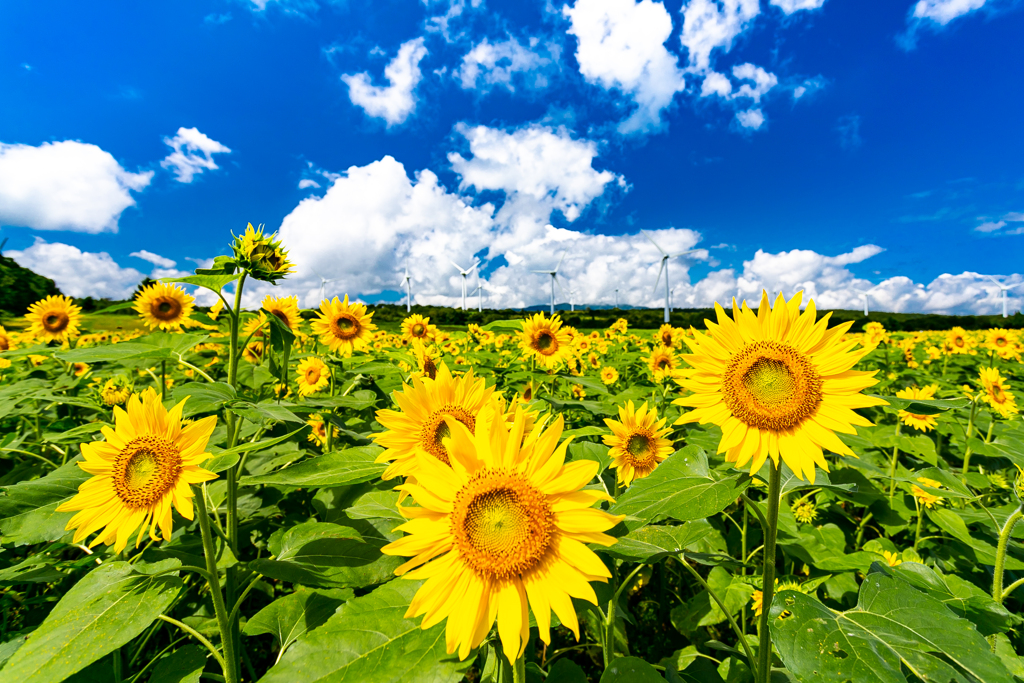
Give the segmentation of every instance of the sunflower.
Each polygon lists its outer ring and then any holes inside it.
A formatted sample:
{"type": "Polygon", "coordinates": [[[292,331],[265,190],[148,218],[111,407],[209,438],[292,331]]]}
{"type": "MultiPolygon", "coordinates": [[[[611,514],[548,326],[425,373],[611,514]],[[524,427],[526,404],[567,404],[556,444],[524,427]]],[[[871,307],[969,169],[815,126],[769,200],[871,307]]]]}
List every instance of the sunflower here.
{"type": "Polygon", "coordinates": [[[132,392],[132,387],[124,377],[116,377],[106,381],[101,391],[101,398],[104,403],[109,406],[121,405],[127,401],[132,392]]]}
{"type": "Polygon", "coordinates": [[[275,298],[267,295],[261,303],[262,308],[279,319],[292,333],[297,332],[301,324],[301,317],[299,311],[297,296],[292,296],[275,298]]]}
{"type": "Polygon", "coordinates": [[[953,327],[946,335],[946,348],[953,354],[974,354],[975,340],[961,327],[953,327]]]}
{"type": "Polygon", "coordinates": [[[606,418],[604,421],[613,434],[603,436],[604,443],[610,447],[609,454],[612,459],[611,466],[618,468],[618,481],[626,487],[633,481],[647,476],[664,460],[672,453],[672,442],[662,437],[672,429],[664,427],[666,417],[658,421],[656,409],[648,407],[646,401],[638,410],[630,400],[625,406],[619,408],[619,421],[606,418]]]}
{"type": "Polygon", "coordinates": [[[366,348],[372,340],[373,332],[377,327],[371,322],[373,314],[367,314],[365,305],[358,303],[350,304],[347,293],[343,302],[336,297],[330,301],[324,300],[321,304],[317,319],[312,322],[313,331],[320,336],[320,342],[328,346],[332,352],[340,351],[346,356],[351,356],[354,351],[366,348]]]}
{"type": "Polygon", "coordinates": [[[25,317],[28,323],[28,335],[45,342],[53,341],[64,342],[78,335],[81,308],[73,304],[72,298],[61,295],[52,295],[31,304],[25,317]]]}
{"type": "Polygon", "coordinates": [[[331,374],[326,364],[317,357],[308,357],[299,362],[297,369],[298,377],[298,393],[302,396],[307,396],[320,391],[329,385],[331,374]]]}
{"type": "Polygon", "coordinates": [[[664,346],[659,346],[652,350],[651,354],[647,360],[647,364],[653,377],[658,381],[660,381],[673,372],[677,366],[677,361],[675,355],[670,347],[664,346]]]}
{"type": "Polygon", "coordinates": [[[568,332],[561,330],[562,323],[560,318],[557,314],[549,319],[541,312],[523,321],[523,330],[520,336],[520,347],[529,356],[533,357],[543,368],[550,369],[558,365],[561,361],[572,353],[571,342],[568,332]]]}
{"type": "MultiPolygon", "coordinates": [[[[943,500],[941,496],[927,492],[915,484],[911,486],[912,493],[919,503],[929,509],[933,508],[936,505],[941,505],[943,500]]],[[[931,488],[936,489],[941,488],[941,483],[931,479],[923,477],[918,477],[917,481],[931,488]]]]}
{"type": "MultiPolygon", "coordinates": [[[[927,431],[933,429],[937,423],[937,418],[933,415],[920,415],[911,413],[905,410],[900,410],[898,416],[903,423],[920,431],[927,431]]],[[[912,387],[897,391],[896,395],[898,398],[911,399],[933,399],[939,386],[933,384],[922,388],[912,387]]]]}
{"type": "Polygon", "coordinates": [[[616,539],[603,533],[623,519],[591,507],[595,502],[612,499],[602,490],[581,490],[597,475],[598,463],[584,459],[564,464],[569,439],[557,445],[563,429],[561,416],[545,431],[539,427],[526,433],[526,416],[520,409],[510,426],[493,405],[482,413],[473,431],[452,416],[446,420],[452,435],[445,439],[451,468],[422,452],[418,456],[417,482],[400,486],[422,507],[400,509],[409,521],[396,528],[409,534],[381,549],[384,554],[413,557],[395,571],[411,579],[425,579],[406,612],[406,619],[424,615],[421,625],[425,629],[447,618],[446,649],[463,660],[484,640],[495,621],[505,656],[512,662],[522,655],[530,638],[529,609],[533,611],[541,640],[550,644],[550,610],[579,638],[579,626],[572,598],[598,603],[590,581],[605,581],[611,576],[604,564],[586,544],[613,545],[616,539]]]}
{"type": "Polygon", "coordinates": [[[416,341],[425,342],[433,338],[436,332],[436,327],[429,323],[429,317],[424,317],[418,314],[413,314],[403,320],[401,326],[402,338],[410,341],[416,341]]]}
{"type": "MultiPolygon", "coordinates": [[[[306,423],[311,427],[311,431],[307,438],[310,441],[322,447],[326,444],[327,430],[323,416],[319,414],[311,414],[306,423]]],[[[339,432],[338,428],[332,428],[334,436],[338,436],[339,432]]]]}
{"type": "Polygon", "coordinates": [[[897,553],[891,552],[883,549],[882,554],[885,559],[888,566],[893,567],[899,566],[903,561],[897,553]]]}
{"type": "Polygon", "coordinates": [[[577,384],[572,384],[571,389],[572,397],[576,400],[581,400],[587,396],[586,391],[582,386],[577,384]]]}
{"type": "Polygon", "coordinates": [[[620,375],[615,367],[607,366],[602,368],[600,374],[601,381],[606,385],[611,385],[618,381],[620,375]]]}
{"type": "Polygon", "coordinates": [[[986,331],[985,340],[985,346],[1003,359],[1019,359],[1020,352],[1017,343],[1017,336],[1015,332],[1005,329],[996,328],[986,331]]]}
{"type": "Polygon", "coordinates": [[[671,348],[674,347],[679,338],[679,333],[671,324],[663,324],[659,329],[655,336],[655,340],[659,342],[663,346],[671,348]]]}
{"type": "Polygon", "coordinates": [[[587,363],[592,369],[596,369],[601,367],[601,360],[599,356],[595,352],[590,352],[587,357],[587,363]]]}
{"type": "Polygon", "coordinates": [[[14,340],[4,327],[0,324],[0,352],[15,349],[17,346],[14,340]]]}
{"type": "Polygon", "coordinates": [[[194,298],[177,285],[162,283],[155,283],[142,289],[136,296],[134,307],[147,326],[151,329],[172,330],[180,329],[183,323],[189,319],[193,308],[194,298]]]}
{"type": "Polygon", "coordinates": [[[985,392],[981,398],[1005,419],[1018,412],[1014,397],[1009,391],[1009,387],[997,368],[980,368],[980,380],[985,392]]]}
{"type": "Polygon", "coordinates": [[[208,309],[208,316],[210,319],[215,321],[224,307],[224,302],[222,298],[218,297],[212,306],[208,309]]]}
{"type": "Polygon", "coordinates": [[[874,348],[880,344],[889,342],[890,338],[882,323],[873,321],[865,324],[864,329],[864,337],[861,344],[866,348],[874,348]]]}
{"type": "Polygon", "coordinates": [[[91,367],[85,363],[77,362],[72,364],[73,374],[77,377],[81,377],[88,373],[91,367]]]}
{"type": "Polygon", "coordinates": [[[127,411],[114,407],[115,429],[103,426],[104,441],[80,444],[84,459],[78,466],[93,476],[82,484],[76,496],[57,507],[57,512],[80,511],[67,522],[66,530],[75,529],[74,542],[79,543],[92,533],[100,531],[89,545],[115,544],[115,552],[121,552],[126,546],[131,535],[138,529],[136,548],[147,533],[155,542],[158,527],[164,540],[170,540],[172,531],[171,503],[188,521],[193,519],[191,485],[215,479],[217,475],[200,468],[201,463],[212,456],[204,450],[216,424],[216,415],[183,425],[181,417],[185,399],[168,411],[155,391],[151,388],[128,399],[127,411]]]}
{"type": "Polygon", "coordinates": [[[726,460],[740,467],[752,461],[751,472],[757,472],[769,456],[778,468],[780,456],[799,478],[814,481],[816,465],[829,471],[821,448],[852,456],[853,452],[833,432],[855,433],[854,425],[872,425],[852,409],[885,404],[884,400],[863,395],[858,392],[877,383],[873,372],[855,371],[851,369],[870,349],[855,350],[856,340],[841,340],[853,322],[827,328],[830,313],[816,322],[816,308],[810,300],[804,313],[800,314],[801,291],[788,301],[780,294],[772,308],[764,291],[756,314],[745,302],[741,311],[733,301],[733,319],[716,303],[717,324],[707,321],[708,333],[697,332],[693,340],[686,340],[693,353],[683,357],[695,370],[678,383],[695,393],[676,400],[674,404],[696,408],[680,417],[676,424],[695,422],[719,424],[723,433],[717,452],[726,452],[726,460]]]}
{"type": "Polygon", "coordinates": [[[794,517],[799,523],[810,524],[817,518],[818,512],[815,504],[810,501],[800,501],[792,506],[792,510],[794,517]]]}
{"type": "Polygon", "coordinates": [[[424,376],[435,380],[437,373],[437,362],[440,358],[441,354],[439,350],[435,348],[428,348],[425,344],[414,343],[414,353],[419,369],[419,376],[424,376]]]}
{"type": "Polygon", "coordinates": [[[451,432],[445,417],[451,418],[474,430],[479,411],[494,397],[494,387],[487,387],[484,379],[474,376],[472,369],[458,377],[453,376],[445,363],[441,363],[434,379],[426,377],[412,377],[412,387],[404,383],[403,390],[394,392],[393,397],[400,410],[381,409],[377,413],[377,421],[386,428],[383,432],[373,435],[376,443],[386,449],[376,460],[391,463],[382,476],[386,479],[413,474],[418,468],[416,451],[424,451],[445,464],[449,464],[449,454],[444,442],[451,432]]]}
{"type": "Polygon", "coordinates": [[[242,357],[248,362],[255,365],[260,363],[262,359],[264,351],[264,343],[259,341],[254,341],[247,344],[242,351],[242,357]]]}
{"type": "Polygon", "coordinates": [[[755,589],[751,594],[752,606],[755,616],[761,616],[763,608],[763,591],[755,589]]]}
{"type": "Polygon", "coordinates": [[[276,239],[277,233],[268,236],[264,235],[264,228],[262,224],[255,230],[250,222],[242,235],[235,236],[232,246],[236,263],[256,279],[273,283],[283,278],[294,270],[294,264],[289,261],[288,253],[283,247],[280,241],[276,239]]]}

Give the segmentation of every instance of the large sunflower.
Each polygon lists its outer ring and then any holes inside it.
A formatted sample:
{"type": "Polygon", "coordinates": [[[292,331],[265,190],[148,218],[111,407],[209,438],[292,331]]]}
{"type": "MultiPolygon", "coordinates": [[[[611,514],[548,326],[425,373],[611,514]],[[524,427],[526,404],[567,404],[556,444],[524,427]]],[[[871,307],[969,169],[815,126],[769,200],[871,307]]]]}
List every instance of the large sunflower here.
{"type": "Polygon", "coordinates": [[[128,399],[127,411],[114,407],[115,430],[104,426],[102,432],[106,440],[80,444],[84,459],[78,466],[93,476],[82,484],[76,496],[57,507],[57,512],[80,511],[67,523],[66,530],[75,529],[74,542],[79,543],[92,533],[99,532],[90,545],[115,544],[115,553],[125,548],[131,535],[138,529],[136,548],[147,533],[152,540],[158,540],[157,526],[164,540],[170,540],[172,531],[172,505],[188,520],[193,519],[191,485],[215,479],[217,475],[200,468],[199,464],[212,456],[204,450],[216,424],[216,417],[212,416],[184,425],[181,418],[185,399],[168,411],[154,390],[150,387],[140,395],[135,393],[128,399]]]}
{"type": "Polygon", "coordinates": [[[147,326],[151,329],[159,328],[165,330],[180,329],[183,323],[189,319],[193,308],[194,298],[177,285],[162,283],[155,283],[144,288],[137,294],[134,307],[147,326]]]}
{"type": "Polygon", "coordinates": [[[562,323],[560,317],[556,315],[549,319],[541,312],[523,321],[523,330],[520,336],[520,346],[527,355],[534,357],[541,366],[547,369],[551,369],[568,356],[572,354],[571,340],[568,332],[561,329],[562,323]]]}
{"type": "Polygon", "coordinates": [[[434,379],[425,376],[412,378],[412,386],[403,385],[403,390],[394,392],[393,397],[400,410],[381,409],[377,413],[377,419],[386,430],[373,436],[377,444],[387,449],[377,458],[377,462],[391,462],[382,476],[386,479],[413,474],[417,468],[416,452],[422,450],[445,464],[449,464],[449,455],[443,440],[451,434],[445,417],[453,418],[473,431],[479,411],[494,397],[494,387],[487,387],[484,379],[474,376],[472,369],[458,377],[453,376],[445,363],[440,363],[434,379]]]}
{"type": "Polygon", "coordinates": [[[810,300],[804,313],[800,314],[801,291],[788,301],[780,294],[772,309],[765,291],[756,314],[744,303],[742,310],[733,301],[733,319],[716,303],[717,324],[707,320],[708,333],[697,332],[693,340],[686,340],[693,353],[682,357],[696,370],[677,382],[694,393],[673,402],[678,405],[696,408],[680,417],[676,424],[695,422],[719,424],[723,434],[717,452],[726,452],[726,460],[741,468],[752,460],[751,472],[758,471],[769,456],[778,468],[780,456],[799,478],[814,481],[815,465],[829,471],[822,449],[842,454],[855,455],[834,433],[855,433],[854,425],[871,426],[870,422],[852,409],[885,404],[883,400],[863,395],[859,392],[877,383],[872,372],[855,371],[851,369],[869,350],[855,348],[857,340],[842,341],[852,322],[828,328],[829,313],[816,322],[816,308],[810,300]]]}
{"type": "Polygon", "coordinates": [[[599,464],[585,459],[564,464],[569,439],[558,445],[563,427],[561,416],[547,429],[526,430],[526,416],[520,409],[511,426],[502,418],[495,404],[482,412],[473,432],[454,417],[446,419],[452,436],[443,440],[452,460],[450,468],[424,452],[418,456],[417,482],[401,486],[421,507],[400,508],[409,521],[397,528],[409,535],[382,548],[384,554],[414,557],[395,571],[412,579],[427,579],[413,598],[405,617],[424,616],[421,626],[425,629],[446,619],[446,650],[464,659],[484,640],[495,621],[505,655],[512,662],[522,655],[529,640],[529,607],[533,612],[541,639],[550,644],[550,611],[579,638],[579,628],[572,597],[598,603],[590,581],[604,581],[611,576],[604,564],[585,544],[612,545],[616,539],[603,533],[623,519],[590,507],[611,497],[601,490],[580,490],[596,476],[599,464]]]}
{"type": "Polygon", "coordinates": [[[262,308],[276,317],[292,332],[297,332],[301,324],[301,318],[298,305],[298,300],[296,296],[292,296],[275,298],[267,295],[261,303],[262,308]]]}
{"type": "Polygon", "coordinates": [[[619,420],[605,419],[605,424],[614,432],[603,437],[604,444],[610,447],[609,454],[613,458],[612,467],[618,468],[618,481],[626,487],[634,480],[648,476],[656,467],[672,453],[672,442],[662,437],[672,429],[664,427],[666,418],[658,419],[656,410],[648,407],[646,402],[637,410],[632,400],[619,409],[619,420]]]}
{"type": "Polygon", "coordinates": [[[373,313],[367,314],[365,305],[358,303],[350,304],[347,293],[342,303],[336,296],[332,301],[324,300],[321,304],[317,319],[312,321],[312,330],[320,336],[320,341],[334,352],[340,352],[349,357],[354,351],[366,348],[372,340],[376,326],[371,322],[373,313]]]}
{"type": "Polygon", "coordinates": [[[425,342],[433,338],[436,332],[436,327],[429,323],[429,317],[425,317],[418,314],[413,314],[403,320],[401,327],[402,334],[402,338],[410,342],[415,341],[425,342]]]}
{"type": "Polygon", "coordinates": [[[29,307],[26,317],[28,324],[28,332],[32,337],[44,341],[54,341],[63,342],[78,335],[78,327],[80,320],[81,308],[73,304],[72,298],[61,295],[52,295],[34,303],[29,307]]]}
{"type": "Polygon", "coordinates": [[[327,387],[331,376],[330,370],[323,361],[315,357],[308,357],[299,362],[297,369],[298,377],[298,393],[302,396],[308,396],[327,387]]]}

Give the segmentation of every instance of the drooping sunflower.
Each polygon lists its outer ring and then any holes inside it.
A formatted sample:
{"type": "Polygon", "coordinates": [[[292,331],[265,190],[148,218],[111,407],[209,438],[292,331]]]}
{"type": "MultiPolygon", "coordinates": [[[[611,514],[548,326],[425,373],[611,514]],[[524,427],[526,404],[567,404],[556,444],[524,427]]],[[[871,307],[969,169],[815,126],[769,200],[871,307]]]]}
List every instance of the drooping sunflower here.
{"type": "Polygon", "coordinates": [[[34,338],[47,342],[52,341],[63,342],[78,335],[78,328],[81,316],[81,308],[75,305],[70,297],[59,295],[52,295],[32,304],[28,309],[26,316],[28,324],[28,333],[34,338]]]}
{"type": "Polygon", "coordinates": [[[242,351],[242,357],[248,362],[255,365],[261,363],[265,349],[265,344],[260,341],[252,341],[245,346],[242,351]]]}
{"type": "Polygon", "coordinates": [[[635,480],[646,477],[664,460],[672,453],[672,442],[662,437],[672,430],[664,426],[667,418],[658,419],[656,409],[648,407],[646,402],[636,409],[633,402],[629,401],[626,405],[619,407],[619,420],[605,419],[605,423],[613,433],[603,437],[604,444],[610,447],[609,456],[613,458],[611,466],[617,468],[619,482],[626,487],[635,480]]]}
{"type": "Polygon", "coordinates": [[[416,359],[420,375],[433,379],[437,376],[437,363],[442,354],[436,347],[429,347],[425,344],[415,343],[413,346],[414,355],[416,359]]]}
{"type": "Polygon", "coordinates": [[[330,301],[324,300],[321,304],[317,319],[312,321],[312,330],[320,336],[320,342],[328,346],[332,352],[339,352],[348,357],[355,351],[366,348],[372,340],[376,326],[371,322],[373,313],[367,314],[365,305],[358,303],[350,304],[347,293],[343,302],[336,297],[330,301]]]}
{"type": "Polygon", "coordinates": [[[290,262],[288,253],[283,247],[281,241],[276,239],[277,233],[265,236],[263,224],[256,229],[249,223],[244,234],[234,237],[232,248],[236,263],[256,279],[274,283],[294,271],[294,264],[290,262]]]}
{"type": "Polygon", "coordinates": [[[261,303],[262,308],[279,319],[292,332],[298,331],[302,321],[299,310],[297,296],[292,296],[275,298],[267,295],[261,303]]]}
{"type": "Polygon", "coordinates": [[[618,381],[619,375],[617,369],[611,366],[607,366],[603,368],[602,367],[600,375],[602,382],[606,385],[611,385],[618,381]]]}
{"type": "Polygon", "coordinates": [[[2,325],[0,325],[0,352],[5,351],[16,349],[16,342],[2,325]]]}
{"type": "Polygon", "coordinates": [[[550,369],[556,366],[564,359],[572,354],[571,340],[568,332],[561,329],[563,323],[557,314],[549,319],[541,312],[523,321],[523,330],[520,336],[520,348],[529,356],[534,358],[543,368],[550,369]]]}
{"type": "Polygon", "coordinates": [[[142,289],[136,296],[134,307],[149,329],[174,330],[180,329],[183,323],[189,319],[193,308],[194,298],[177,285],[162,283],[155,283],[142,289]]]}
{"type": "Polygon", "coordinates": [[[693,340],[686,340],[693,353],[683,357],[695,370],[677,382],[694,393],[673,402],[695,409],[681,416],[676,424],[695,422],[719,424],[723,433],[717,452],[726,452],[726,460],[740,468],[752,461],[751,472],[757,472],[769,456],[778,468],[780,457],[800,479],[814,481],[816,465],[828,471],[822,448],[841,454],[855,455],[834,433],[855,433],[854,425],[872,425],[852,409],[885,404],[884,400],[863,395],[859,392],[877,383],[875,371],[865,372],[850,369],[871,349],[856,349],[857,341],[841,339],[852,323],[827,328],[830,313],[816,321],[816,308],[810,300],[804,313],[800,313],[801,291],[788,301],[780,294],[772,308],[765,291],[756,314],[745,302],[741,311],[734,301],[732,318],[716,303],[717,324],[707,321],[708,333],[697,332],[693,340]]]}
{"type": "Polygon", "coordinates": [[[862,341],[862,345],[867,348],[872,348],[876,347],[880,344],[889,342],[890,338],[888,333],[881,322],[872,321],[865,324],[864,329],[864,337],[862,341]]]}
{"type": "Polygon", "coordinates": [[[429,323],[430,318],[417,314],[413,314],[403,320],[401,327],[402,334],[402,338],[411,342],[416,341],[424,343],[433,338],[436,332],[436,327],[429,323]]]}
{"type": "Polygon", "coordinates": [[[109,406],[115,406],[124,404],[128,399],[132,392],[132,387],[128,381],[123,377],[119,376],[106,381],[101,391],[101,398],[104,403],[109,406]]]}
{"type": "Polygon", "coordinates": [[[659,381],[670,375],[677,367],[677,360],[671,348],[667,346],[658,346],[652,350],[650,355],[647,360],[648,367],[653,377],[659,381]]]}
{"type": "Polygon", "coordinates": [[[441,362],[434,379],[427,377],[412,377],[412,386],[405,384],[402,391],[393,392],[393,397],[400,410],[382,409],[377,412],[377,419],[386,430],[373,436],[377,444],[385,448],[376,461],[391,463],[382,476],[385,480],[400,476],[411,476],[417,469],[416,452],[424,451],[446,465],[450,464],[448,451],[443,441],[451,434],[446,417],[452,418],[473,430],[480,410],[494,397],[494,387],[487,387],[484,379],[474,376],[472,368],[461,376],[453,376],[446,364],[441,362]]]}
{"type": "Polygon", "coordinates": [[[951,354],[971,354],[975,353],[975,340],[970,336],[968,332],[961,327],[953,327],[946,335],[946,347],[951,354]]]}
{"type": "Polygon", "coordinates": [[[75,529],[74,542],[79,543],[94,532],[99,532],[90,545],[115,544],[115,552],[122,551],[137,528],[136,548],[147,534],[153,540],[159,540],[157,529],[164,540],[170,540],[172,531],[172,504],[188,521],[193,519],[191,485],[215,479],[217,475],[202,469],[199,465],[212,456],[204,450],[216,424],[216,416],[207,417],[185,425],[181,422],[185,399],[168,411],[154,390],[150,388],[141,394],[132,394],[127,403],[127,410],[114,407],[115,428],[102,427],[105,440],[81,444],[83,459],[78,466],[93,476],[82,484],[76,496],[57,507],[57,512],[80,511],[67,522],[66,530],[75,529]]]}
{"type": "Polygon", "coordinates": [[[73,374],[77,377],[81,377],[90,371],[90,366],[85,363],[77,362],[72,364],[73,374]]]}
{"type": "Polygon", "coordinates": [[[401,509],[409,521],[397,528],[409,534],[381,549],[387,555],[413,556],[395,574],[426,580],[412,600],[405,618],[424,616],[421,626],[425,629],[446,619],[446,650],[464,659],[484,640],[496,620],[504,653],[510,662],[522,655],[529,640],[529,609],[533,611],[541,640],[550,644],[550,611],[579,638],[579,625],[571,598],[598,602],[590,581],[606,581],[610,574],[602,561],[585,544],[612,545],[616,539],[603,533],[623,519],[591,507],[594,503],[611,498],[601,490],[581,490],[597,474],[598,464],[584,459],[564,464],[569,439],[558,445],[563,427],[561,416],[545,430],[538,428],[526,433],[526,418],[521,409],[510,426],[492,404],[480,417],[473,430],[450,416],[447,421],[452,435],[444,441],[452,460],[450,468],[424,452],[420,454],[416,482],[401,486],[421,507],[401,509]]]}
{"type": "Polygon", "coordinates": [[[331,376],[330,370],[323,361],[315,357],[307,357],[299,362],[297,369],[298,377],[298,391],[301,396],[308,396],[327,387],[331,376]]]}
{"type": "MultiPolygon", "coordinates": [[[[936,415],[920,415],[911,413],[905,410],[900,410],[897,415],[903,423],[920,431],[927,431],[934,428],[937,423],[936,415]]],[[[933,384],[922,388],[916,387],[910,387],[897,391],[896,395],[898,398],[911,399],[933,399],[939,386],[933,384]]]]}
{"type": "Polygon", "coordinates": [[[1009,391],[1009,387],[997,368],[984,368],[980,369],[980,381],[985,391],[981,398],[1004,418],[1008,417],[1019,412],[1014,397],[1009,391]]]}

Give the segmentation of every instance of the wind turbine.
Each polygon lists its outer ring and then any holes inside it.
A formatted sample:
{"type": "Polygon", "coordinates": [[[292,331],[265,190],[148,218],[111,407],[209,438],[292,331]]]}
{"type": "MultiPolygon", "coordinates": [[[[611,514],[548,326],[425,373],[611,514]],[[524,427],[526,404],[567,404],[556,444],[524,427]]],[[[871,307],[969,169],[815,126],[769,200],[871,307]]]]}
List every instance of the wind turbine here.
{"type": "Polygon", "coordinates": [[[449,262],[458,269],[462,277],[462,310],[467,310],[466,300],[467,298],[467,281],[466,279],[469,273],[475,269],[479,263],[479,259],[475,259],[473,264],[466,270],[453,261],[449,262]]]}
{"type": "Polygon", "coordinates": [[[1008,286],[1001,283],[990,276],[984,276],[998,286],[1001,292],[1002,306],[1002,317],[1007,318],[1008,316],[1008,291],[1014,289],[1024,283],[1020,283],[1008,286]]]}
{"type": "Polygon", "coordinates": [[[663,270],[665,273],[665,297],[664,322],[669,324],[671,307],[670,300],[670,293],[668,272],[666,266],[669,259],[675,258],[692,252],[695,250],[688,250],[674,254],[669,254],[648,235],[644,230],[639,231],[662,253],[658,277],[655,287],[656,292],[663,270]]]}
{"type": "Polygon", "coordinates": [[[326,284],[342,279],[341,278],[327,279],[322,276],[316,271],[311,268],[312,272],[319,278],[321,282],[320,287],[320,296],[319,298],[321,302],[325,299],[326,284]]]}
{"type": "MultiPolygon", "coordinates": [[[[551,277],[551,288],[550,313],[553,317],[555,309],[555,286],[557,279],[557,272],[565,256],[565,252],[564,251],[555,269],[550,271],[544,270],[532,270],[533,273],[549,274],[551,277]]],[[[559,289],[565,292],[560,283],[558,283],[559,289]]]]}
{"type": "Polygon", "coordinates": [[[863,299],[864,303],[864,316],[869,318],[869,303],[870,291],[860,290],[854,290],[858,292],[863,299]]]}
{"type": "Polygon", "coordinates": [[[411,313],[411,279],[408,272],[408,267],[406,264],[403,282],[407,290],[407,300],[406,305],[407,309],[407,313],[411,313]]]}
{"type": "Polygon", "coordinates": [[[617,287],[614,291],[615,291],[615,309],[619,308],[618,296],[619,290],[617,287]]]}
{"type": "Polygon", "coordinates": [[[487,289],[479,278],[479,272],[478,275],[477,288],[472,292],[478,296],[478,312],[482,312],[482,301],[483,291],[487,289]]]}

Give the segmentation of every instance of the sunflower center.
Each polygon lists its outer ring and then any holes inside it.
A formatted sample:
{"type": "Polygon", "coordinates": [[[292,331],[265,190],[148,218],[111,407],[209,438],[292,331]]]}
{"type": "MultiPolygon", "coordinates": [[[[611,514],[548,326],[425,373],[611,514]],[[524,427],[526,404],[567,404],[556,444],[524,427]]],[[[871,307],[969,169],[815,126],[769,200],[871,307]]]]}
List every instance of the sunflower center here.
{"type": "Polygon", "coordinates": [[[996,346],[1001,347],[1003,347],[1007,345],[1007,339],[1003,337],[997,337],[994,342],[996,346]]]}
{"type": "Polygon", "coordinates": [[[271,310],[271,313],[277,318],[289,329],[292,329],[287,316],[283,311],[279,310],[271,310]]]}
{"type": "Polygon", "coordinates": [[[481,577],[503,580],[518,576],[532,569],[542,561],[548,552],[555,534],[554,515],[545,495],[531,484],[522,473],[499,468],[493,469],[488,468],[478,471],[456,495],[451,516],[451,529],[462,558],[481,577]]]}
{"type": "Polygon", "coordinates": [[[166,439],[158,436],[147,435],[138,437],[129,442],[115,460],[112,472],[116,494],[127,507],[135,509],[147,508],[153,505],[176,484],[181,470],[181,460],[180,453],[175,445],[166,439]]]}
{"type": "Polygon", "coordinates": [[[48,332],[57,333],[66,329],[69,323],[69,316],[63,312],[51,312],[42,319],[43,326],[48,332]]]}
{"type": "Polygon", "coordinates": [[[724,402],[732,414],[750,427],[772,431],[782,431],[793,427],[809,416],[815,413],[822,400],[822,381],[809,358],[789,345],[774,341],[760,341],[748,344],[733,356],[724,374],[722,390],[724,402]]]}
{"type": "Polygon", "coordinates": [[[413,336],[420,337],[418,336],[423,336],[425,329],[422,324],[417,323],[417,324],[413,326],[412,330],[413,336]]]}
{"type": "Polygon", "coordinates": [[[156,300],[151,308],[151,312],[154,318],[163,321],[172,321],[177,320],[181,313],[182,309],[181,303],[174,298],[166,297],[161,297],[156,300]]]}
{"type": "Polygon", "coordinates": [[[312,366],[306,369],[305,378],[306,382],[310,385],[314,385],[319,381],[321,376],[321,372],[320,367],[312,366]]]}
{"type": "Polygon", "coordinates": [[[446,465],[450,465],[449,454],[442,441],[450,436],[450,430],[444,419],[445,415],[453,417],[467,427],[471,432],[475,430],[475,417],[461,406],[449,404],[432,412],[421,428],[419,442],[421,447],[446,465]]]}
{"type": "Polygon", "coordinates": [[[669,367],[669,363],[667,359],[663,358],[657,359],[656,366],[658,370],[663,370],[669,367]]]}
{"type": "Polygon", "coordinates": [[[348,314],[342,314],[333,321],[332,327],[332,331],[337,338],[344,339],[350,339],[357,336],[360,329],[358,320],[354,317],[348,314]]]}
{"type": "Polygon", "coordinates": [[[10,341],[6,336],[0,335],[0,351],[5,351],[9,350],[10,346],[10,341]]]}
{"type": "Polygon", "coordinates": [[[550,355],[557,351],[558,343],[555,337],[548,332],[544,331],[539,333],[534,340],[534,348],[541,353],[545,355],[550,355]]]}

